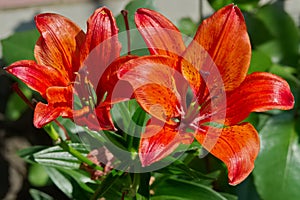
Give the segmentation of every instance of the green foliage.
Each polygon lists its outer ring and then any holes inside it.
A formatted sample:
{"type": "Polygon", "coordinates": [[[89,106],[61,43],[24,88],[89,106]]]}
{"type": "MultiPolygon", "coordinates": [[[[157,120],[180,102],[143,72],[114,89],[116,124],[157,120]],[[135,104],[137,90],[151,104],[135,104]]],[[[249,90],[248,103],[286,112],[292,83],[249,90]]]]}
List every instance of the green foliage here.
{"type": "MultiPolygon", "coordinates": [[[[28,105],[19,97],[17,93],[12,93],[9,97],[5,110],[5,116],[6,120],[14,121],[20,118],[28,108],[28,105]]],[[[18,85],[20,89],[27,98],[30,99],[32,96],[32,91],[26,86],[22,83],[18,85]]]]}
{"type": "Polygon", "coordinates": [[[1,43],[3,50],[3,61],[4,61],[6,65],[8,65],[16,61],[23,60],[34,60],[33,52],[34,48],[34,46],[37,40],[39,35],[37,30],[28,30],[30,31],[18,32],[7,38],[2,40],[1,43]]]}
{"type": "MultiPolygon", "coordinates": [[[[137,9],[140,8],[144,8],[155,9],[154,5],[153,4],[153,0],[132,0],[125,6],[124,10],[128,11],[128,17],[130,33],[131,40],[130,45],[130,49],[132,54],[139,55],[144,55],[149,54],[148,50],[145,45],[144,41],[136,28],[134,21],[134,15],[137,9]]],[[[127,52],[128,47],[127,42],[126,27],[123,16],[120,14],[116,16],[116,21],[119,28],[119,32],[121,33],[119,37],[120,41],[122,44],[122,50],[121,54],[126,54],[127,52]]]]}
{"type": "Polygon", "coordinates": [[[183,35],[192,37],[196,33],[197,27],[197,23],[196,23],[190,18],[186,18],[188,17],[184,18],[183,18],[179,20],[178,24],[178,28],[183,35]]]}
{"type": "Polygon", "coordinates": [[[41,191],[34,189],[30,189],[29,192],[33,200],[54,200],[54,198],[53,198],[47,194],[41,191]]]}
{"type": "Polygon", "coordinates": [[[49,178],[48,173],[47,175],[45,168],[41,165],[36,163],[31,165],[30,166],[28,172],[28,180],[32,186],[39,187],[41,187],[47,185],[49,178]]]}
{"type": "Polygon", "coordinates": [[[257,10],[255,14],[262,22],[269,31],[274,38],[274,40],[278,43],[280,50],[281,55],[278,61],[282,64],[293,66],[298,63],[299,59],[299,43],[300,39],[299,34],[299,30],[290,16],[277,4],[272,4],[263,7],[257,10]]]}
{"type": "Polygon", "coordinates": [[[256,8],[258,5],[259,0],[208,0],[208,1],[212,7],[216,10],[217,10],[231,3],[233,3],[237,5],[240,9],[245,10],[250,10],[256,8]]]}
{"type": "Polygon", "coordinates": [[[256,166],[254,172],[256,188],[263,199],[299,199],[299,193],[298,189],[300,186],[299,176],[300,170],[300,155],[299,134],[295,127],[296,121],[293,120],[290,115],[284,114],[286,115],[280,115],[271,118],[260,132],[261,138],[261,151],[256,161],[256,166]]]}
{"type": "MultiPolygon", "coordinates": [[[[28,30],[30,31],[18,32],[5,39],[1,40],[3,61],[6,66],[10,65],[14,62],[21,60],[34,60],[34,55],[33,53],[34,47],[39,35],[37,30],[28,30]]],[[[20,97],[15,93],[10,95],[6,108],[5,113],[6,120],[14,121],[20,118],[20,117],[28,107],[20,97]]],[[[18,81],[20,88],[27,98],[30,99],[32,96],[32,91],[20,81],[18,81]]]]}
{"type": "MultiPolygon", "coordinates": [[[[59,146],[46,147],[40,146],[34,146],[22,150],[18,152],[18,155],[23,158],[27,161],[31,163],[37,163],[41,164],[45,166],[60,167],[75,169],[78,169],[81,163],[79,160],[68,152],[67,152],[59,146]]],[[[70,143],[69,146],[75,149],[84,155],[86,155],[88,152],[83,144],[77,143],[70,143]]]]}
{"type": "MultiPolygon", "coordinates": [[[[111,144],[121,149],[132,153],[130,159],[137,159],[137,152],[139,144],[139,138],[150,116],[144,112],[135,100],[119,103],[112,108],[111,113],[118,131],[114,132],[108,131],[96,132],[76,125],[71,120],[60,118],[56,120],[67,130],[63,130],[57,123],[51,123],[51,131],[55,132],[61,139],[66,140],[66,134],[70,137],[70,141],[63,143],[56,140],[57,144],[50,147],[44,146],[35,146],[19,151],[18,155],[28,162],[30,166],[28,178],[31,185],[38,188],[46,185],[55,184],[69,199],[97,199],[101,197],[108,199],[149,199],[158,200],[163,199],[186,200],[191,199],[234,200],[238,199],[247,200],[299,199],[300,178],[299,121],[300,74],[299,61],[299,46],[300,40],[299,29],[288,14],[276,3],[262,6],[258,4],[259,0],[207,0],[215,10],[234,2],[241,8],[245,17],[253,49],[249,73],[257,71],[267,71],[279,75],[288,81],[296,99],[295,109],[288,112],[275,111],[262,114],[252,114],[244,121],[250,121],[258,129],[261,140],[261,150],[255,164],[254,172],[242,183],[235,187],[228,186],[225,168],[222,163],[210,155],[200,160],[201,146],[198,142],[191,144],[184,155],[165,168],[152,172],[134,174],[115,170],[97,180],[92,180],[89,173],[81,169],[83,162],[90,150],[111,144]],[[155,177],[153,184],[148,181],[155,177]]],[[[8,65],[18,60],[33,60],[33,49],[39,33],[35,30],[15,34],[1,41],[3,48],[3,61],[8,65]]],[[[6,120],[18,120],[27,107],[16,94],[11,94],[5,112],[6,120]]],[[[129,23],[130,29],[135,29],[134,14],[137,8],[141,7],[155,9],[152,0],[132,0],[125,8],[128,12],[129,23]]],[[[131,31],[131,48],[134,54],[143,55],[148,54],[148,50],[140,47],[146,47],[138,31],[131,31]]],[[[194,35],[198,25],[189,18],[182,18],[177,24],[182,33],[189,36],[194,35]]],[[[127,40],[125,32],[125,24],[122,16],[118,14],[116,18],[121,34],[120,40],[123,46],[122,53],[125,54],[127,50],[127,40]]],[[[30,189],[30,194],[34,200],[50,200],[56,199],[36,189],[30,189]]],[[[27,88],[20,86],[27,98],[31,98],[32,92],[27,88]]]]}
{"type": "Polygon", "coordinates": [[[210,188],[206,186],[201,184],[188,181],[177,178],[169,178],[165,179],[164,176],[161,181],[158,177],[158,183],[151,189],[153,190],[155,195],[150,199],[158,200],[167,199],[171,199],[178,200],[176,199],[187,200],[201,199],[212,200],[226,200],[226,198],[220,194],[210,188]]]}

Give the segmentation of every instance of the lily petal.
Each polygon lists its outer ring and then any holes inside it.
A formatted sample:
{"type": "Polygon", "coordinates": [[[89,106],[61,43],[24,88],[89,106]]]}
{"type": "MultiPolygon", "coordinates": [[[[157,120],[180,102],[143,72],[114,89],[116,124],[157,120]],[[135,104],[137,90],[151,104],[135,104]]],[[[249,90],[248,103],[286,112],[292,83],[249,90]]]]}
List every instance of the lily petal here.
{"type": "Polygon", "coordinates": [[[227,94],[227,98],[226,119],[225,124],[234,124],[239,122],[243,120],[252,112],[262,112],[274,109],[288,110],[293,108],[294,104],[294,99],[293,95],[290,90],[288,83],[283,79],[275,75],[269,73],[263,72],[256,72],[247,76],[244,82],[235,90],[227,94]]]}
{"type": "Polygon", "coordinates": [[[22,61],[18,61],[10,65],[9,67],[5,68],[5,70],[12,74],[24,82],[27,86],[36,91],[40,93],[43,98],[46,98],[46,89],[52,86],[65,86],[68,84],[68,80],[57,70],[56,69],[49,66],[42,66],[37,64],[36,62],[28,60],[24,60],[22,61]]]}
{"type": "Polygon", "coordinates": [[[105,70],[114,60],[120,56],[121,45],[118,39],[118,28],[115,20],[110,10],[105,7],[100,7],[102,8],[97,9],[89,19],[87,23],[87,30],[86,37],[84,45],[81,50],[81,60],[87,68],[89,76],[88,78],[94,86],[96,88],[99,82],[99,79],[105,70]]]}
{"type": "Polygon", "coordinates": [[[130,60],[123,65],[119,71],[119,79],[128,81],[133,87],[135,97],[137,101],[145,111],[153,115],[157,118],[164,121],[168,121],[168,123],[174,123],[170,119],[180,117],[179,109],[181,109],[181,100],[179,95],[176,89],[175,80],[173,74],[177,71],[169,66],[174,66],[175,61],[169,57],[163,56],[145,56],[130,60]]]}
{"type": "Polygon", "coordinates": [[[142,134],[142,137],[140,141],[139,151],[139,155],[142,165],[143,166],[147,166],[164,158],[171,154],[178,146],[180,143],[180,141],[177,136],[179,135],[178,131],[168,126],[151,125],[147,125],[146,128],[145,133],[142,134]]]}
{"type": "Polygon", "coordinates": [[[234,89],[240,85],[246,76],[249,67],[251,55],[251,49],[249,37],[247,31],[245,22],[242,14],[238,7],[231,4],[221,9],[207,19],[202,22],[197,31],[193,41],[188,47],[183,57],[192,62],[192,64],[200,70],[207,71],[207,69],[199,68],[204,65],[198,62],[203,62],[205,55],[199,53],[199,49],[203,48],[206,50],[217,67],[222,77],[226,91],[229,91],[234,89]]]}
{"type": "Polygon", "coordinates": [[[96,90],[98,105],[99,103],[104,104],[112,104],[120,102],[125,100],[129,100],[131,98],[133,91],[131,85],[129,85],[127,81],[120,80],[118,77],[118,72],[124,63],[132,59],[137,58],[137,56],[129,55],[128,56],[124,56],[119,58],[106,68],[100,79],[98,86],[96,90]],[[105,102],[101,102],[99,101],[104,101],[105,102]]]}
{"type": "Polygon", "coordinates": [[[70,110],[73,106],[73,89],[71,85],[70,86],[64,87],[60,87],[56,86],[52,87],[49,87],[46,92],[46,98],[48,102],[48,104],[51,104],[55,106],[61,106],[63,105],[70,108],[70,110]]]}
{"type": "Polygon", "coordinates": [[[72,99],[72,88],[73,87],[70,86],[66,87],[49,87],[46,92],[46,98],[49,104],[45,104],[41,102],[37,103],[34,114],[34,124],[37,128],[41,128],[48,123],[54,120],[58,117],[60,116],[69,118],[73,118],[72,99]]]}
{"type": "Polygon", "coordinates": [[[185,49],[185,45],[182,38],[181,34],[174,24],[161,14],[152,10],[141,8],[137,10],[135,17],[135,22],[148,47],[151,54],[158,55],[166,55],[170,56],[174,58],[178,58],[182,53],[185,49]]]}
{"type": "Polygon", "coordinates": [[[35,127],[37,128],[41,128],[45,125],[54,120],[59,116],[68,117],[70,118],[73,114],[73,112],[71,108],[70,107],[62,106],[56,107],[51,104],[45,104],[40,102],[36,105],[35,109],[33,122],[35,127]]]}
{"type": "Polygon", "coordinates": [[[257,132],[253,126],[249,123],[241,123],[243,124],[228,127],[221,129],[216,128],[212,127],[208,128],[208,132],[200,130],[199,129],[195,137],[202,145],[205,148],[213,155],[223,161],[226,165],[228,170],[228,174],[229,182],[232,186],[238,184],[244,180],[252,171],[254,167],[254,161],[258,154],[260,146],[259,141],[259,137],[257,132]]]}
{"type": "Polygon", "coordinates": [[[82,126],[86,126],[90,129],[95,131],[108,130],[112,130],[116,131],[117,130],[114,125],[111,117],[110,110],[110,106],[97,106],[93,111],[93,112],[88,111],[86,115],[78,114],[77,113],[75,117],[74,115],[74,122],[78,125],[82,126]]]}
{"type": "Polygon", "coordinates": [[[159,119],[166,123],[175,125],[178,122],[172,120],[176,119],[175,118],[179,119],[181,115],[179,111],[181,107],[181,105],[175,94],[170,89],[157,84],[148,84],[140,87],[134,91],[135,98],[144,110],[159,119]]]}
{"type": "Polygon", "coordinates": [[[144,56],[131,60],[123,64],[119,70],[118,75],[119,79],[122,80],[128,81],[133,87],[135,90],[141,86],[148,84],[158,84],[167,88],[175,89],[174,81],[173,77],[175,73],[174,67],[176,66],[176,61],[170,57],[166,56],[144,56]]]}
{"type": "Polygon", "coordinates": [[[40,14],[35,17],[35,22],[41,36],[37,42],[35,48],[34,53],[38,64],[47,66],[51,66],[56,69],[60,71],[62,75],[68,77],[70,82],[73,80],[74,76],[73,72],[78,70],[80,64],[79,61],[79,48],[84,41],[85,35],[83,31],[75,24],[70,20],[60,15],[56,14],[44,13],[46,14],[40,14]]]}

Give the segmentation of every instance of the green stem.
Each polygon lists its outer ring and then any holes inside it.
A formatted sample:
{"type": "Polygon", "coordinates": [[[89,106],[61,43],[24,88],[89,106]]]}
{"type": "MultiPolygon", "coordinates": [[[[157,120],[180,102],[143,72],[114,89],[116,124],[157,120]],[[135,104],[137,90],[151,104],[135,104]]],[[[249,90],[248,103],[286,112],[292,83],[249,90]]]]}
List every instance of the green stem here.
{"type": "Polygon", "coordinates": [[[49,125],[44,126],[44,129],[55,143],[56,143],[64,150],[68,152],[79,160],[85,163],[89,166],[96,170],[101,170],[102,172],[103,168],[101,166],[97,165],[91,161],[91,160],[84,156],[78,151],[72,147],[65,141],[62,140],[59,135],[56,131],[51,124],[47,124],[49,125]]]}
{"type": "Polygon", "coordinates": [[[133,184],[133,188],[138,189],[140,182],[140,173],[134,173],[133,184]]]}
{"type": "Polygon", "coordinates": [[[44,126],[44,129],[51,138],[55,143],[59,143],[61,140],[60,136],[59,135],[55,130],[51,124],[48,124],[44,126]]]}
{"type": "Polygon", "coordinates": [[[111,173],[109,174],[108,174],[106,178],[100,183],[102,184],[99,184],[94,193],[90,199],[91,200],[96,200],[100,197],[102,196],[113,186],[120,176],[118,175],[114,175],[111,173]]]}
{"type": "Polygon", "coordinates": [[[89,166],[96,170],[104,171],[102,170],[104,169],[100,166],[92,162],[91,160],[84,156],[78,151],[72,147],[68,145],[69,144],[65,141],[63,141],[58,144],[58,145],[64,150],[68,152],[82,162],[86,163],[89,166]]]}

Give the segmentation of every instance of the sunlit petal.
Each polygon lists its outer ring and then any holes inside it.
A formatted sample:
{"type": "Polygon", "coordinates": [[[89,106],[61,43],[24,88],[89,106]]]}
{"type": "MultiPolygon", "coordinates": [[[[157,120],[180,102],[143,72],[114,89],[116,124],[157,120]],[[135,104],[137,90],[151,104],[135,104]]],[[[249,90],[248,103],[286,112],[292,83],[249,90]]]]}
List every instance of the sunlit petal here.
{"type": "Polygon", "coordinates": [[[258,154],[260,146],[258,133],[252,125],[248,123],[244,123],[242,124],[233,126],[220,129],[212,127],[207,128],[207,131],[199,130],[195,136],[198,141],[213,155],[223,161],[226,165],[228,170],[228,174],[229,182],[232,186],[238,184],[244,180],[252,171],[254,167],[254,162],[258,154]]]}
{"type": "Polygon", "coordinates": [[[269,73],[261,72],[257,72],[250,75],[248,75],[244,82],[235,90],[227,94],[226,122],[226,124],[234,124],[243,120],[252,112],[262,112],[274,109],[288,110],[294,107],[294,98],[289,86],[287,82],[281,78],[275,75],[269,73]]]}
{"type": "MultiPolygon", "coordinates": [[[[198,29],[193,41],[189,46],[184,55],[189,61],[193,61],[193,65],[200,69],[198,70],[208,71],[203,68],[203,62],[207,59],[212,60],[218,68],[219,72],[222,76],[225,88],[228,91],[235,89],[244,79],[247,73],[249,67],[251,55],[251,49],[250,42],[243,15],[237,6],[231,4],[221,9],[207,19],[202,22],[198,29]],[[209,54],[211,58],[201,52],[201,48],[204,48],[209,54]]],[[[208,67],[209,72],[210,67],[208,67]]]]}
{"type": "Polygon", "coordinates": [[[37,42],[34,50],[36,59],[38,64],[52,67],[60,71],[61,71],[62,75],[68,77],[70,81],[75,77],[73,72],[78,70],[79,66],[79,48],[84,41],[85,36],[82,30],[78,26],[68,19],[62,16],[57,14],[46,13],[44,14],[38,14],[35,18],[36,25],[41,35],[41,36],[37,42]]]}
{"type": "Polygon", "coordinates": [[[180,143],[180,141],[177,136],[179,133],[174,129],[167,126],[152,125],[148,125],[146,128],[145,133],[142,134],[142,137],[140,141],[139,154],[140,159],[142,164],[142,166],[147,166],[164,158],[171,154],[178,146],[180,143]]]}
{"type": "Polygon", "coordinates": [[[181,34],[177,28],[165,17],[161,14],[155,11],[143,8],[141,8],[136,11],[135,20],[136,24],[148,47],[151,54],[160,55],[167,55],[177,59],[181,55],[185,48],[185,46],[181,34]]]}
{"type": "Polygon", "coordinates": [[[176,118],[180,118],[180,113],[179,109],[181,108],[181,105],[175,94],[170,89],[160,85],[156,84],[147,84],[137,88],[134,92],[135,98],[144,110],[159,119],[167,123],[172,124],[177,124],[176,120],[172,121],[176,118]]]}
{"type": "Polygon", "coordinates": [[[135,59],[133,59],[125,63],[121,68],[119,72],[119,76],[121,80],[126,80],[133,86],[135,98],[136,98],[138,103],[149,113],[153,115],[157,118],[164,121],[168,121],[171,123],[170,119],[179,117],[182,104],[180,96],[178,92],[177,92],[175,80],[173,74],[178,73],[172,67],[177,62],[169,57],[161,56],[146,56],[135,59]]]}
{"type": "Polygon", "coordinates": [[[171,89],[175,88],[173,76],[175,72],[174,68],[176,65],[176,61],[170,57],[166,56],[143,56],[138,58],[131,60],[123,64],[118,73],[119,79],[128,81],[132,85],[134,89],[146,84],[152,84],[152,83],[161,85],[171,89]]]}
{"type": "Polygon", "coordinates": [[[74,116],[74,121],[77,125],[84,126],[88,127],[90,130],[98,131],[103,130],[116,130],[113,123],[110,112],[110,106],[99,106],[94,109],[94,110],[86,112],[81,112],[76,111],[73,113],[77,113],[74,116]]]}
{"type": "Polygon", "coordinates": [[[7,71],[17,77],[21,80],[29,87],[34,90],[38,92],[45,98],[47,88],[51,87],[52,86],[66,86],[68,83],[66,78],[60,74],[60,71],[56,70],[56,69],[49,66],[42,66],[37,64],[33,61],[25,60],[21,61],[18,61],[6,68],[6,72],[7,71]]]}
{"type": "Polygon", "coordinates": [[[84,44],[81,50],[81,60],[87,68],[88,74],[88,79],[90,80],[94,87],[98,87],[99,79],[105,70],[114,60],[120,56],[121,45],[118,39],[118,28],[115,20],[111,11],[105,7],[100,7],[102,8],[97,9],[89,19],[87,23],[87,28],[86,39],[84,44]]]}
{"type": "Polygon", "coordinates": [[[33,123],[34,121],[34,126],[38,128],[42,128],[45,125],[54,120],[58,117],[61,116],[71,118],[73,114],[73,112],[71,108],[70,107],[60,106],[55,106],[55,107],[51,104],[45,104],[40,102],[36,105],[35,109],[33,123]]]}
{"type": "Polygon", "coordinates": [[[133,56],[129,55],[130,56],[125,56],[121,57],[108,66],[104,72],[101,77],[97,88],[96,91],[98,103],[97,104],[101,103],[110,104],[116,103],[121,101],[128,100],[132,97],[133,91],[132,87],[131,86],[127,81],[120,80],[117,73],[124,63],[134,58],[137,58],[137,56],[133,56]],[[103,101],[104,99],[104,102],[100,102],[103,101]]]}
{"type": "Polygon", "coordinates": [[[72,102],[73,104],[73,93],[72,86],[63,87],[53,86],[51,87],[49,87],[46,91],[46,98],[49,104],[61,106],[63,105],[71,108],[73,107],[72,102]]]}

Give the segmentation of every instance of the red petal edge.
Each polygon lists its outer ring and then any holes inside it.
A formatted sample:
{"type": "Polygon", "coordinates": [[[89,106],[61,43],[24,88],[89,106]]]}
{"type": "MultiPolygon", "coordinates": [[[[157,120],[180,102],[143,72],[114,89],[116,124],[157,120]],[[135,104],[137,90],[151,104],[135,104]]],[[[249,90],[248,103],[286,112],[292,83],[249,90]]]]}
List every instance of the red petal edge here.
{"type": "Polygon", "coordinates": [[[254,167],[254,162],[259,152],[260,146],[259,137],[257,132],[253,126],[249,123],[241,123],[243,124],[228,127],[220,129],[213,127],[206,127],[206,131],[198,131],[196,135],[196,139],[213,155],[223,161],[226,165],[228,170],[228,174],[229,184],[236,185],[242,182],[252,171],[254,167]]]}

